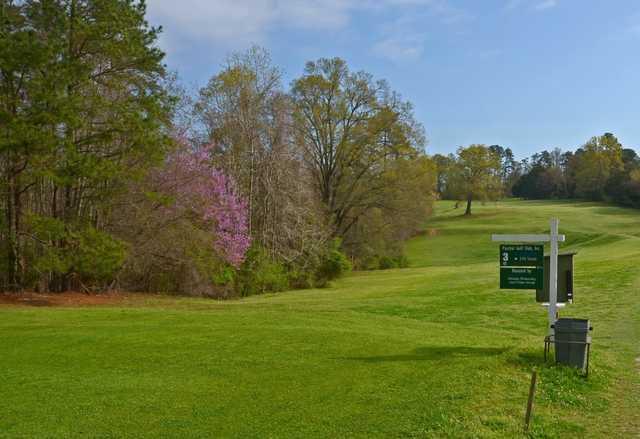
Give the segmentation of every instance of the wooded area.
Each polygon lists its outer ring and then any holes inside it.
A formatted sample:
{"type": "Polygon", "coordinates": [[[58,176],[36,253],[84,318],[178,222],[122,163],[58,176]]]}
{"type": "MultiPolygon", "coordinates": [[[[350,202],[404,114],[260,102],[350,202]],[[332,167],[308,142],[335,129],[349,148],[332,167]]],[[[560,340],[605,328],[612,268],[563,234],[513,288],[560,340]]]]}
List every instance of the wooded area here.
{"type": "Polygon", "coordinates": [[[64,291],[117,289],[201,294],[222,297],[325,285],[349,269],[379,269],[406,266],[402,243],[419,231],[437,197],[465,201],[467,214],[471,214],[473,200],[490,200],[512,195],[527,198],[576,197],[640,206],[640,163],[633,149],[624,149],[611,133],[592,139],[574,153],[544,152],[518,163],[509,147],[476,145],[458,149],[458,154],[427,156],[425,130],[414,117],[412,105],[382,81],[363,71],[352,71],[339,57],[308,62],[302,75],[286,88],[267,51],[258,47],[232,55],[200,91],[186,92],[175,73],[167,71],[157,41],[161,29],[147,24],[145,3],[129,0],[0,0],[0,60],[0,290],[64,291]]]}
{"type": "Polygon", "coordinates": [[[230,56],[227,62],[195,96],[184,91],[173,74],[166,71],[157,41],[160,30],[146,23],[144,2],[79,0],[21,1],[2,0],[0,40],[0,97],[2,202],[0,287],[4,290],[33,289],[43,291],[122,289],[230,296],[299,287],[321,286],[351,267],[375,268],[402,265],[402,241],[413,234],[429,212],[433,198],[434,167],[424,153],[425,135],[413,116],[411,106],[382,82],[363,72],[352,72],[341,59],[324,59],[308,63],[303,75],[285,91],[279,71],[265,50],[258,48],[230,56]]]}

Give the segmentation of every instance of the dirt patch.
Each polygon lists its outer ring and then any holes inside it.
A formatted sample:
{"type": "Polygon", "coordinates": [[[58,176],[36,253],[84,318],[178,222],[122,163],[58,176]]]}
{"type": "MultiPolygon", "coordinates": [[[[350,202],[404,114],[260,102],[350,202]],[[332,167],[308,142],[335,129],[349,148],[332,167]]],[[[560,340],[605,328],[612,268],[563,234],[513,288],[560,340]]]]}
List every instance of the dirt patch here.
{"type": "Polygon", "coordinates": [[[24,293],[18,293],[0,294],[0,305],[28,306],[41,307],[54,307],[58,306],[63,307],[108,305],[121,303],[127,297],[125,294],[117,293],[89,294],[78,292],[72,292],[43,294],[26,292],[24,293]]]}
{"type": "Polygon", "coordinates": [[[432,228],[428,228],[419,231],[413,236],[427,236],[431,237],[440,235],[439,234],[439,229],[432,228]]]}

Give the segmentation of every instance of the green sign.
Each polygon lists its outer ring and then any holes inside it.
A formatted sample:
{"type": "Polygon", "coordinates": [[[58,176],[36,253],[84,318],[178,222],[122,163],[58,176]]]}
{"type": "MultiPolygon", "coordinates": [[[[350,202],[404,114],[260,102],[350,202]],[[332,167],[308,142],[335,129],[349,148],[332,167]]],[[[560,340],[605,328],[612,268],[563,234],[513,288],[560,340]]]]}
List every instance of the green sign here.
{"type": "Polygon", "coordinates": [[[544,271],[543,267],[500,267],[500,289],[543,289],[543,275],[544,271]]]}
{"type": "Polygon", "coordinates": [[[524,245],[500,245],[500,267],[542,267],[544,264],[544,245],[524,245]]]}
{"type": "Polygon", "coordinates": [[[520,244],[500,245],[500,289],[541,289],[543,285],[544,261],[544,245],[520,244]]]}

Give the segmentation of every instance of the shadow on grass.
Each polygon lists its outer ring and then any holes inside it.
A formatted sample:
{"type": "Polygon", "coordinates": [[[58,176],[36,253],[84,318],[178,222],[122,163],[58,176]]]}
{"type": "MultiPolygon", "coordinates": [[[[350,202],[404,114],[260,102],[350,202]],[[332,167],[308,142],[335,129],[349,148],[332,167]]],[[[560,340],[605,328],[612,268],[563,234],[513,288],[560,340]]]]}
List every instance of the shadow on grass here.
{"type": "MultiPolygon", "coordinates": [[[[547,367],[549,363],[545,363],[543,353],[541,348],[540,352],[537,351],[533,352],[534,351],[521,352],[514,356],[509,357],[507,361],[511,364],[527,370],[535,367],[538,368],[547,367]]],[[[550,359],[554,355],[552,351],[550,354],[550,359]]]]}
{"type": "Polygon", "coordinates": [[[431,219],[427,223],[427,228],[431,225],[440,224],[447,224],[455,221],[456,222],[470,221],[476,219],[484,219],[496,217],[500,215],[500,212],[491,211],[487,212],[473,212],[469,215],[464,214],[466,209],[462,208],[457,210],[461,213],[455,215],[448,213],[453,211],[451,210],[445,211],[449,214],[445,215],[441,214],[431,219]]]}
{"type": "Polygon", "coordinates": [[[338,360],[357,361],[368,363],[396,362],[419,361],[432,361],[441,360],[453,357],[458,358],[471,357],[494,356],[502,354],[511,348],[468,347],[464,346],[428,346],[417,348],[412,352],[407,354],[387,355],[379,356],[345,357],[333,358],[338,360]]]}

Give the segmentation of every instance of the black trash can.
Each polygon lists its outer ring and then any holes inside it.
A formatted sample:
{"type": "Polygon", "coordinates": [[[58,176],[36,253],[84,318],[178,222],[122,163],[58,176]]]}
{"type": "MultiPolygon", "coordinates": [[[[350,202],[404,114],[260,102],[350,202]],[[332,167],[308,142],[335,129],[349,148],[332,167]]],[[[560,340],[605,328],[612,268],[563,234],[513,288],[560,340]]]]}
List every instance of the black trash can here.
{"type": "Polygon", "coordinates": [[[576,367],[585,370],[587,359],[587,344],[590,342],[589,337],[590,324],[588,319],[561,318],[556,321],[554,327],[555,355],[556,363],[576,367]]]}

